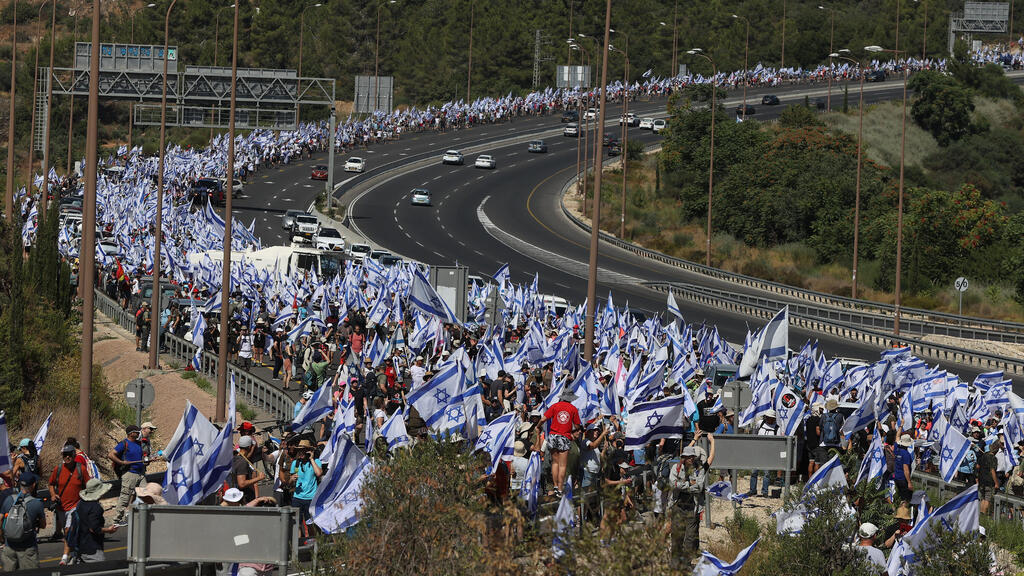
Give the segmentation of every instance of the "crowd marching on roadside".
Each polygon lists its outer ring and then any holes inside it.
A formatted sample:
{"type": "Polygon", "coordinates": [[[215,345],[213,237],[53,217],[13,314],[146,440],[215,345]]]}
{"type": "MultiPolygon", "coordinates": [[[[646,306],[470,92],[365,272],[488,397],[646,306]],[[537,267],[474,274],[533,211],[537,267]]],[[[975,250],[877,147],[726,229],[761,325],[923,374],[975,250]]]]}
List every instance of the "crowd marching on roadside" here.
{"type": "MultiPolygon", "coordinates": [[[[806,480],[805,493],[871,481],[890,488],[893,521],[885,526],[863,525],[849,539],[891,576],[909,569],[931,526],[955,525],[964,531],[978,530],[978,515],[990,512],[995,491],[1023,493],[1024,403],[1001,373],[982,374],[971,383],[913,356],[907,347],[884,350],[879,361],[854,365],[823,356],[814,341],[790,352],[786,308],[736,349],[711,325],[686,323],[670,293],[665,317],[646,318],[614,305],[611,293],[597,311],[594,361],[582,357],[586,303],[556,311],[540,292],[539,281],[515,284],[506,264],[487,282],[470,286],[468,319],[461,322],[427,280],[426,266],[408,262],[386,267],[373,260],[349,261],[333,274],[267,268],[244,258],[231,266],[231,300],[221,301],[221,262],[196,254],[220,248],[226,223],[208,202],[195,210],[187,193],[195,178],[225,174],[224,136],[202,150],[168,148],[161,270],[175,284],[176,296],[165,311],[136,310],[138,349],[149,347],[148,314],[159,313],[161,330],[181,335],[198,347],[192,366],[198,369],[203,350],[217,350],[220,314],[230,315],[230,360],[243,367],[269,366],[285,388],[300,387],[303,392],[281,434],[236,420],[233,382],[226,425],[219,429],[190,404],[163,453],[152,452],[147,438],[155,425],[127,426],[125,439],[106,456],[122,479],[113,525],[107,526],[96,501],[109,490],[92,461],[70,437],[61,448],[62,462],[50,474],[48,501],[65,542],[64,562],[102,560],[103,535],[123,525],[133,501],[185,505],[218,500],[226,506],[292,505],[300,511],[304,536],[345,531],[360,520],[360,487],[375,463],[432,438],[489,454],[487,494],[495,503],[513,499],[533,518],[545,501],[557,504],[555,530],[571,530],[575,499],[598,492],[600,505],[588,505],[583,513],[607,530],[646,511],[671,518],[671,547],[680,564],[725,565],[699,548],[699,527],[708,494],[738,502],[756,493],[777,497],[782,471],[753,471],[747,493],[723,480],[714,483],[715,436],[739,433],[795,436],[800,460],[793,473],[806,480]],[[948,483],[963,483],[962,495],[934,509],[914,482],[914,471],[936,472],[948,483]],[[722,402],[724,385],[748,387],[753,400],[737,414],[722,402]],[[168,461],[163,484],[146,483],[145,468],[157,457],[168,461]],[[736,365],[735,383],[706,378],[717,365],[736,365]],[[850,452],[861,458],[858,474],[843,470],[837,455],[850,452]],[[489,310],[496,296],[502,309],[489,310]]],[[[97,188],[97,223],[117,252],[97,249],[98,285],[127,307],[143,276],[153,268],[156,159],[123,148],[107,166],[123,161],[123,171],[101,174],[97,188]]],[[[570,107],[594,94],[550,90],[529,95],[386,114],[342,124],[334,138],[349,148],[408,129],[435,128],[570,107]]],[[[3,501],[4,567],[27,567],[38,561],[37,534],[47,523],[42,500],[33,497],[45,472],[37,469],[45,432],[40,440],[23,439],[0,467],[9,494],[3,501]]],[[[239,177],[326,146],[325,125],[313,123],[291,133],[254,132],[238,137],[239,177]]],[[[689,77],[636,83],[629,94],[656,94],[708,79],[689,77]]],[[[761,67],[752,71],[751,83],[820,77],[821,71],[770,72],[761,67]]],[[[252,226],[233,225],[232,246],[242,254],[261,246],[252,226]]],[[[71,262],[78,258],[76,229],[60,229],[60,253],[71,262]]],[[[799,529],[806,511],[779,515],[779,531],[799,529]]],[[[81,190],[76,182],[50,173],[53,192],[81,190]]],[[[37,209],[23,194],[28,246],[37,209]]],[[[239,573],[263,574],[273,566],[240,564],[239,573]]],[[[911,61],[910,67],[941,67],[944,63],[911,61]]],[[[735,82],[735,75],[720,76],[715,82],[735,82]]],[[[743,563],[754,544],[735,561],[743,563]]]]}

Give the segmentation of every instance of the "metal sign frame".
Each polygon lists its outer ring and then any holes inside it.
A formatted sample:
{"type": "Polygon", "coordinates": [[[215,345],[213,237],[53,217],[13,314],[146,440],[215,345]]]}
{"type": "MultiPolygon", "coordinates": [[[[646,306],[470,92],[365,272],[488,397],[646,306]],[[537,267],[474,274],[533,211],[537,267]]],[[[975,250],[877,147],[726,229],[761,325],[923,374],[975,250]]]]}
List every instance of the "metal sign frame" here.
{"type": "Polygon", "coordinates": [[[468,297],[468,266],[431,266],[428,280],[434,288],[455,314],[460,322],[465,322],[467,314],[468,297]]]}
{"type": "Polygon", "coordinates": [[[556,69],[556,88],[590,88],[592,75],[590,66],[573,65],[575,66],[558,65],[556,69]]]}
{"type": "Polygon", "coordinates": [[[372,113],[377,109],[390,113],[393,109],[393,100],[394,80],[393,76],[379,76],[357,75],[354,79],[353,110],[356,114],[365,114],[372,113]],[[376,90],[376,99],[373,95],[376,90]]]}

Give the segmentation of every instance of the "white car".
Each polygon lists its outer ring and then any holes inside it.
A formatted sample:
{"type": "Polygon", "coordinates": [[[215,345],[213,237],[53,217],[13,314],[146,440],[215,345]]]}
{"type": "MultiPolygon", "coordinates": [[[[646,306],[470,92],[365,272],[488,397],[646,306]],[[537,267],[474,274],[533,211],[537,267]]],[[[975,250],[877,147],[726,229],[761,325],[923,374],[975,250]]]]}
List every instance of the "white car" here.
{"type": "Polygon", "coordinates": [[[652,124],[652,129],[653,133],[659,133],[667,128],[667,122],[663,119],[656,119],[652,124]]]}
{"type": "Polygon", "coordinates": [[[428,189],[420,188],[412,189],[411,196],[411,205],[427,206],[431,206],[431,194],[428,189]]]}
{"type": "Polygon", "coordinates": [[[579,128],[577,122],[571,122],[567,123],[563,129],[563,135],[569,137],[574,137],[578,136],[579,132],[579,128]]]}
{"type": "Polygon", "coordinates": [[[357,157],[351,157],[345,162],[344,167],[344,172],[356,172],[360,173],[364,172],[365,168],[365,163],[364,159],[357,157]]]}
{"type": "Polygon", "coordinates": [[[300,238],[307,241],[312,242],[314,237],[320,231],[320,225],[316,216],[305,214],[295,216],[291,229],[291,236],[300,238]]]}
{"type": "Polygon", "coordinates": [[[584,115],[585,119],[592,120],[597,118],[598,114],[598,108],[588,108],[584,115]]]}
{"type": "Polygon", "coordinates": [[[446,150],[442,157],[442,164],[449,164],[460,165],[464,164],[464,158],[462,153],[457,150],[446,150]]]}
{"type": "Polygon", "coordinates": [[[654,118],[646,117],[641,120],[639,126],[640,129],[653,129],[654,118]]]}
{"type": "Polygon", "coordinates": [[[480,168],[493,169],[496,167],[496,162],[492,155],[479,155],[476,159],[474,165],[476,168],[480,168]]]}
{"type": "Polygon", "coordinates": [[[344,251],[345,247],[345,239],[336,228],[323,227],[314,235],[313,242],[315,248],[323,250],[337,250],[344,251]]]}
{"type": "Polygon", "coordinates": [[[372,247],[366,244],[352,244],[347,251],[349,256],[356,261],[361,261],[367,257],[372,250],[372,247]]]}

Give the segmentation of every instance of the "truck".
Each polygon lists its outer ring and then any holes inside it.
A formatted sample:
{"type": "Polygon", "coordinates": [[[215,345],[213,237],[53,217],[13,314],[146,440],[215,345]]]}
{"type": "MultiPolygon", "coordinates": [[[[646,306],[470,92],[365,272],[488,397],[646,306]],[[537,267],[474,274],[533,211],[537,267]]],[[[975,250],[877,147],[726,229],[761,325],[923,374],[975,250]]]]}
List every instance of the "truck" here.
{"type": "MultiPolygon", "coordinates": [[[[289,275],[299,272],[314,272],[319,277],[331,277],[344,270],[345,255],[336,252],[319,250],[309,246],[274,246],[249,252],[235,251],[231,253],[231,263],[249,262],[260,268],[289,275]]],[[[223,262],[223,253],[220,249],[189,254],[189,262],[194,267],[198,267],[205,257],[215,262],[223,262]]]]}

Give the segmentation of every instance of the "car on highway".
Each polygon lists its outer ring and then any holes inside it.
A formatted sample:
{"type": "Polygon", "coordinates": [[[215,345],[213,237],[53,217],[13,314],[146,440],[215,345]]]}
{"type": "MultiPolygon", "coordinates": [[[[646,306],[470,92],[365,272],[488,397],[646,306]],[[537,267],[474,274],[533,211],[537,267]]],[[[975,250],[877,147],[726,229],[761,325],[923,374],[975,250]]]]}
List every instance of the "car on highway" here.
{"type": "Polygon", "coordinates": [[[411,193],[411,199],[410,201],[412,205],[427,206],[432,206],[431,198],[431,194],[429,190],[422,188],[414,188],[411,193]]]}
{"type": "Polygon", "coordinates": [[[344,172],[355,172],[360,173],[364,172],[365,168],[365,160],[361,158],[357,157],[351,157],[345,162],[344,167],[344,172]]]}
{"type": "Polygon", "coordinates": [[[585,119],[590,120],[596,119],[598,115],[598,108],[588,108],[585,114],[585,119]]]}
{"type": "Polygon", "coordinates": [[[579,127],[577,122],[571,122],[567,123],[563,129],[563,135],[569,137],[574,137],[578,136],[579,132],[579,127]]]}
{"type": "MultiPolygon", "coordinates": [[[[236,178],[232,180],[232,196],[237,197],[243,195],[244,189],[244,182],[236,178]]],[[[227,183],[227,178],[219,178],[222,187],[226,189],[227,183]]]]}
{"type": "Polygon", "coordinates": [[[291,230],[294,224],[294,217],[305,214],[307,213],[305,211],[292,209],[293,210],[287,210],[282,216],[281,225],[283,229],[291,230]]]}
{"type": "Polygon", "coordinates": [[[387,267],[401,264],[404,260],[402,258],[393,254],[388,254],[380,257],[380,261],[381,265],[387,267]]]}
{"type": "Polygon", "coordinates": [[[361,261],[372,251],[372,247],[366,244],[357,243],[349,246],[347,253],[354,261],[361,261]]]}
{"type": "Polygon", "coordinates": [[[621,155],[622,151],[621,145],[616,141],[611,143],[608,147],[608,156],[613,157],[621,155]]]}
{"type": "Polygon", "coordinates": [[[870,82],[884,82],[887,78],[887,74],[885,70],[874,70],[867,73],[865,77],[865,81],[870,82]]]}
{"type": "Polygon", "coordinates": [[[474,167],[479,168],[492,169],[496,168],[496,162],[493,156],[485,154],[482,154],[477,157],[474,163],[474,167]]]}
{"type": "Polygon", "coordinates": [[[449,165],[464,165],[464,158],[462,153],[457,150],[446,150],[442,157],[442,164],[449,165]]]}
{"type": "Polygon", "coordinates": [[[383,257],[389,256],[393,255],[389,251],[381,249],[376,249],[371,251],[368,257],[373,260],[380,262],[383,257]]]}
{"type": "Polygon", "coordinates": [[[295,215],[291,230],[291,235],[293,238],[297,237],[311,242],[320,229],[319,221],[315,216],[308,214],[295,215]]]}
{"type": "Polygon", "coordinates": [[[547,144],[542,140],[533,140],[528,143],[528,152],[533,153],[546,153],[548,150],[547,144]]]}
{"type": "Polygon", "coordinates": [[[219,179],[211,178],[199,178],[192,186],[190,194],[192,202],[205,205],[208,199],[214,205],[223,205],[225,201],[224,187],[219,179]]]}
{"type": "Polygon", "coordinates": [[[641,129],[653,129],[654,118],[646,117],[640,120],[639,127],[641,129]]]}
{"type": "Polygon", "coordinates": [[[338,229],[329,227],[321,227],[318,232],[314,235],[313,240],[314,247],[322,250],[345,251],[345,240],[338,229]]]}
{"type": "Polygon", "coordinates": [[[775,95],[771,94],[767,94],[762,97],[761,104],[766,106],[777,105],[781,104],[779,98],[775,95]]]}
{"type": "Polygon", "coordinates": [[[735,110],[735,115],[738,117],[747,116],[751,116],[755,114],[756,110],[753,106],[740,104],[742,105],[737,106],[735,110]]]}
{"type": "Polygon", "coordinates": [[[619,122],[620,126],[624,124],[631,127],[639,125],[639,120],[635,113],[629,113],[620,116],[619,122]]]}
{"type": "Polygon", "coordinates": [[[613,135],[609,133],[605,133],[602,138],[602,145],[606,147],[613,143],[617,142],[617,138],[613,135]]]}
{"type": "Polygon", "coordinates": [[[579,120],[579,115],[577,111],[573,110],[565,111],[561,116],[561,123],[576,122],[579,120]]]}
{"type": "Polygon", "coordinates": [[[656,119],[652,125],[652,132],[658,134],[656,133],[660,133],[667,128],[667,124],[666,120],[662,119],[656,119]]]}
{"type": "Polygon", "coordinates": [[[328,167],[325,165],[315,165],[312,169],[310,178],[313,180],[322,180],[326,181],[328,178],[328,167]]]}

